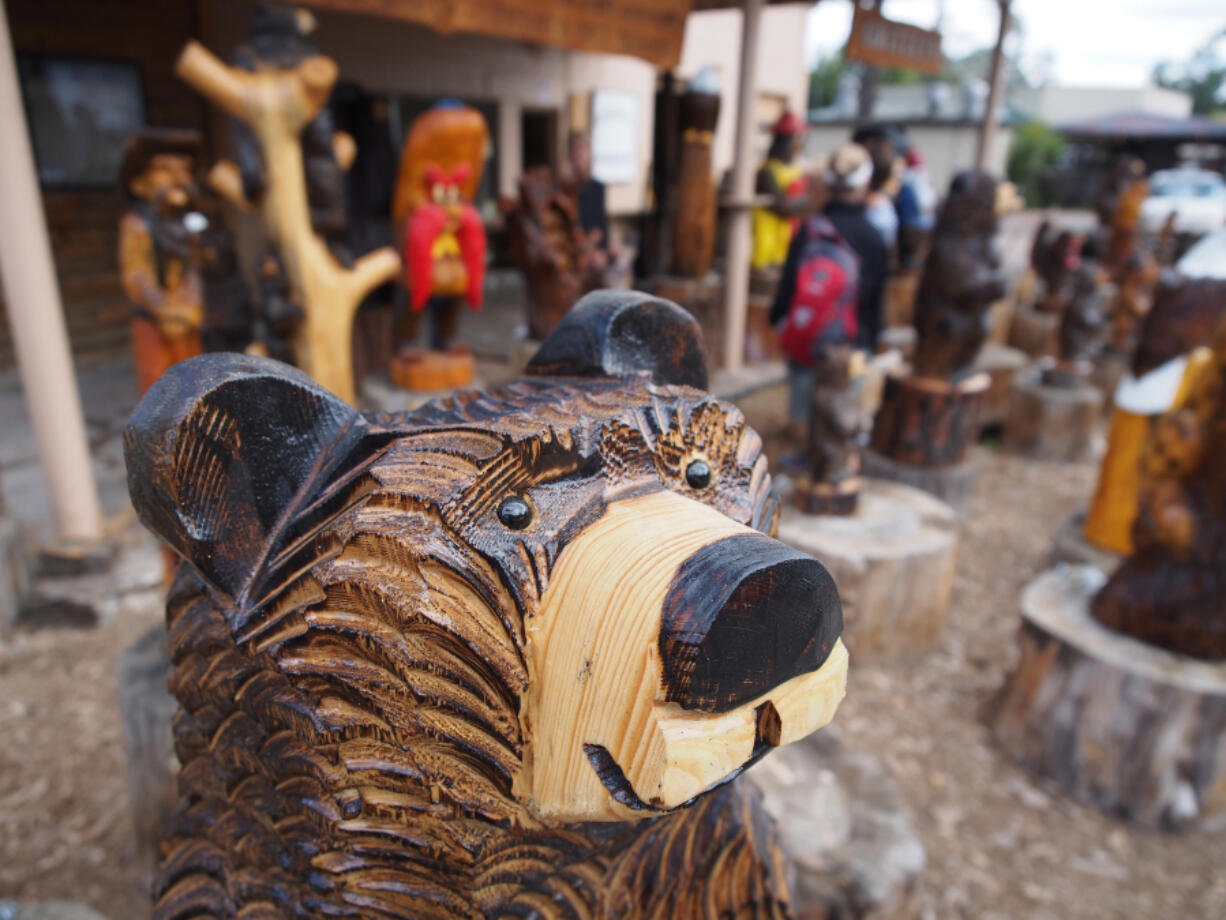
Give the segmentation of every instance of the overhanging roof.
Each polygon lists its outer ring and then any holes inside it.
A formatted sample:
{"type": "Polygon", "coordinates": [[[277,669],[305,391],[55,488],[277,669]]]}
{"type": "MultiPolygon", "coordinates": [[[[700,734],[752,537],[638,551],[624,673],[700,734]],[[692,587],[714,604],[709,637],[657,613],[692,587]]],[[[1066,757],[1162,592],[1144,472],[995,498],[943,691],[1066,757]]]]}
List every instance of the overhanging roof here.
{"type": "Polygon", "coordinates": [[[1226,141],[1226,124],[1197,116],[1182,118],[1161,115],[1139,110],[1126,110],[1056,125],[1056,130],[1067,137],[1106,140],[1167,140],[1176,142],[1195,141],[1226,141]]]}
{"type": "MultiPolygon", "coordinates": [[[[403,20],[428,27],[442,34],[468,33],[588,52],[622,54],[638,57],[663,70],[675,67],[680,59],[686,16],[693,10],[740,8],[743,0],[302,0],[306,5],[324,9],[403,20]]],[[[767,0],[771,3],[795,3],[799,0],[767,0]]]]}

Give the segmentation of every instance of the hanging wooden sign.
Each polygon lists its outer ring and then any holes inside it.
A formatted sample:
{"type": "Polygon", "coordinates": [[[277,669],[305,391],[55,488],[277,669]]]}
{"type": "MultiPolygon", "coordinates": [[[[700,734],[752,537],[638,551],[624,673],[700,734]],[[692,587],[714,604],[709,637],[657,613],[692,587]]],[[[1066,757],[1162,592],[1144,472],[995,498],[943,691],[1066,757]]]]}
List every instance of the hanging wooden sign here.
{"type": "Polygon", "coordinates": [[[941,32],[892,21],[873,10],[868,10],[856,6],[852,28],[844,54],[847,59],[860,61],[874,66],[916,70],[928,74],[937,74],[943,69],[944,59],[941,49],[941,32]]]}

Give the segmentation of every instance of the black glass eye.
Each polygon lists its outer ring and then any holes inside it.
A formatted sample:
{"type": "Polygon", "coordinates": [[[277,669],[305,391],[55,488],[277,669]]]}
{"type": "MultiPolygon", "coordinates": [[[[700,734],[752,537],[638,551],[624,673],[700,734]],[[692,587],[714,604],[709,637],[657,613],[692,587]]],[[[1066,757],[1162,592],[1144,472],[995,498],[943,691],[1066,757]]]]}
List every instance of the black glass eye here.
{"type": "Polygon", "coordinates": [[[694,489],[702,489],[710,484],[712,477],[712,471],[706,460],[696,459],[688,464],[685,473],[687,483],[694,489]]]}
{"type": "Polygon", "coordinates": [[[518,496],[508,496],[501,501],[497,510],[498,518],[503,525],[513,530],[522,530],[530,524],[532,519],[532,510],[528,503],[522,498],[518,496]]]}

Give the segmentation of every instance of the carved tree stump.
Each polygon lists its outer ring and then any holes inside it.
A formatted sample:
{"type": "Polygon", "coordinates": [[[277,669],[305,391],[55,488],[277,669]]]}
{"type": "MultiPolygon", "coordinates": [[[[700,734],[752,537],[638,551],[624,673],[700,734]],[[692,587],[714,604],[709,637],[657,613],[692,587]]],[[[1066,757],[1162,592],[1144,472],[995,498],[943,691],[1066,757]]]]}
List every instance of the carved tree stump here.
{"type": "Polygon", "coordinates": [[[1104,581],[1096,568],[1059,566],[1031,581],[1022,592],[1021,656],[1018,665],[990,705],[987,718],[998,741],[1011,757],[1079,800],[1138,825],[1151,828],[1216,830],[1226,827],[1226,757],[1221,756],[1226,722],[1226,664],[1211,664],[1161,650],[1107,629],[1089,616],[1090,599],[1104,581]]]}
{"type": "Polygon", "coordinates": [[[172,721],[178,704],[167,688],[167,673],[170,666],[166,643],[167,635],[164,626],[160,625],[149,631],[121,655],[116,669],[116,679],[129,767],[129,782],[137,840],[138,852],[152,864],[156,862],[158,841],[162,838],[174,813],[177,795],[176,782],[178,763],[174,750],[172,721]]]}
{"type": "Polygon", "coordinates": [[[897,462],[930,468],[951,467],[965,460],[978,433],[979,410],[990,383],[989,375],[978,373],[957,383],[928,378],[892,376],[887,378],[881,406],[875,418],[870,443],[874,452],[897,462]]]}
{"type": "Polygon", "coordinates": [[[1084,460],[1091,455],[1095,435],[1102,412],[1102,392],[1090,383],[1082,383],[1072,386],[1058,386],[1044,383],[1039,373],[1032,371],[1015,378],[1005,424],[1003,443],[1006,449],[1037,459],[1064,461],[1084,460]]]}
{"type": "Polygon", "coordinates": [[[990,426],[1003,425],[1006,420],[1015,378],[1025,369],[1029,361],[1025,353],[1006,345],[987,342],[977,357],[974,365],[976,369],[988,374],[990,383],[979,411],[979,422],[981,429],[990,426]]]}
{"type": "Polygon", "coordinates": [[[855,514],[839,517],[804,514],[785,501],[778,536],[783,542],[820,560],[834,577],[844,609],[844,640],[857,660],[911,656],[930,649],[940,637],[950,601],[957,558],[957,517],[951,507],[916,488],[875,479],[863,479],[855,514]]]}
{"type": "Polygon", "coordinates": [[[1056,355],[1058,350],[1058,332],[1060,321],[1060,314],[1042,310],[1020,304],[1014,310],[1010,321],[1007,344],[1024,352],[1034,358],[1038,358],[1056,355]]]}

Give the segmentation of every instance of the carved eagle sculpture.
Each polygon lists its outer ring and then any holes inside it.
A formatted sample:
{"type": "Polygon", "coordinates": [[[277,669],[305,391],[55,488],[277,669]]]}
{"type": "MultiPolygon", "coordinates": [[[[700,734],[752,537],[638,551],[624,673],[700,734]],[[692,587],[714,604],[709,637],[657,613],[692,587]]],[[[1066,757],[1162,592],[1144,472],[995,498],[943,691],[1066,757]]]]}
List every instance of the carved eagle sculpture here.
{"type": "Polygon", "coordinates": [[[788,870],[764,811],[735,777],[760,755],[825,725],[842,695],[846,671],[839,598],[825,568],[771,538],[778,512],[759,438],[736,409],[707,394],[705,360],[697,325],[676,305],[637,294],[601,292],[584,298],[540,350],[523,378],[501,389],[443,399],[405,416],[363,416],[291,368],[251,356],[213,355],[175,367],[139,406],[125,435],[130,489],[141,518],[184,559],[167,603],[177,752],[182,764],[176,822],[162,845],[155,918],[627,918],[790,917],[788,870]]]}

